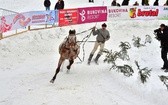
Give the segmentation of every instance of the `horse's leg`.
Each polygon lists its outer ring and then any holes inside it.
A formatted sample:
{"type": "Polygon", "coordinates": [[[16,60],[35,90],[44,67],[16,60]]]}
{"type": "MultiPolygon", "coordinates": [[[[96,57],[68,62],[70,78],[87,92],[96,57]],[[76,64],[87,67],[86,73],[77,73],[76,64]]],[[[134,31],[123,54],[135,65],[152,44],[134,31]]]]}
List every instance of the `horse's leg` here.
{"type": "Polygon", "coordinates": [[[74,60],[72,59],[69,60],[69,65],[67,67],[68,70],[70,70],[71,66],[74,62],[74,60]]]}
{"type": "Polygon", "coordinates": [[[54,76],[50,82],[53,83],[54,83],[55,80],[58,73],[59,73],[61,65],[62,65],[62,62],[66,59],[62,59],[61,56],[59,60],[58,67],[57,68],[54,76]]]}

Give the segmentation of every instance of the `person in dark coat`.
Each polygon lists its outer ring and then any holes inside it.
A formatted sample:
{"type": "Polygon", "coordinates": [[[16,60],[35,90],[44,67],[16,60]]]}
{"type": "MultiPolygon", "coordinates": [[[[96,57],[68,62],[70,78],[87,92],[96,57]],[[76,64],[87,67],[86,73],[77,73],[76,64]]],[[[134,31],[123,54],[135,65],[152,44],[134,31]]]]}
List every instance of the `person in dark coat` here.
{"type": "Polygon", "coordinates": [[[50,6],[51,4],[50,0],[45,0],[44,3],[45,8],[46,6],[46,10],[50,10],[50,6]]]}
{"type": "Polygon", "coordinates": [[[139,6],[139,3],[137,1],[132,5],[135,6],[139,6]]]}
{"type": "Polygon", "coordinates": [[[62,0],[58,0],[58,1],[55,6],[55,10],[57,10],[64,9],[64,1],[62,0]]]}
{"type": "Polygon", "coordinates": [[[128,6],[129,2],[129,0],[125,0],[122,2],[122,6],[128,6]]]}
{"type": "Polygon", "coordinates": [[[119,6],[120,8],[120,4],[115,1],[117,0],[113,0],[111,4],[111,6],[119,6]]]}
{"type": "Polygon", "coordinates": [[[94,3],[94,0],[89,0],[89,4],[90,2],[94,3]]]}
{"type": "Polygon", "coordinates": [[[117,4],[116,0],[113,0],[111,4],[111,6],[117,6],[117,4]]]}
{"type": "Polygon", "coordinates": [[[149,6],[149,0],[142,0],[142,5],[145,6],[149,6]]]}
{"type": "Polygon", "coordinates": [[[165,4],[164,5],[164,6],[168,6],[168,0],[167,0],[165,4]]]}
{"type": "Polygon", "coordinates": [[[153,5],[154,6],[159,6],[159,3],[158,2],[159,0],[156,0],[153,5]]]}
{"type": "Polygon", "coordinates": [[[167,57],[168,49],[168,28],[165,24],[161,24],[159,29],[154,30],[154,32],[156,36],[156,37],[161,43],[161,57],[164,63],[162,68],[160,68],[166,71],[164,72],[168,72],[168,61],[167,57]]]}

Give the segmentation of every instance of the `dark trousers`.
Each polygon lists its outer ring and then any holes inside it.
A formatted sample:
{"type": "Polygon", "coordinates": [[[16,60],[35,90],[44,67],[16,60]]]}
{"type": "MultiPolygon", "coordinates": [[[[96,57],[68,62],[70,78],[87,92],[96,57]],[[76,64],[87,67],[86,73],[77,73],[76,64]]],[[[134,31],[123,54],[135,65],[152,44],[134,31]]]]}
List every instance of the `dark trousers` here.
{"type": "Polygon", "coordinates": [[[161,58],[163,59],[164,63],[163,67],[167,69],[168,69],[168,59],[167,58],[168,48],[164,48],[164,46],[161,50],[161,58]]]}
{"type": "Polygon", "coordinates": [[[89,2],[94,2],[94,0],[89,0],[89,2]]]}

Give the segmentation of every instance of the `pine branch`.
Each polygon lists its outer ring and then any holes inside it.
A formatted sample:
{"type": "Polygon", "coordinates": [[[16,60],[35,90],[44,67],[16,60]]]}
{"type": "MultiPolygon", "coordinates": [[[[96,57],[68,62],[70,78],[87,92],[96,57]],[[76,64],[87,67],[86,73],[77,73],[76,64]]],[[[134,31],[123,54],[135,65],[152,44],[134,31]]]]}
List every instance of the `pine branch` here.
{"type": "Polygon", "coordinates": [[[125,66],[116,66],[117,70],[117,71],[122,73],[126,76],[128,77],[132,76],[132,75],[134,72],[131,66],[127,65],[123,65],[125,66]]]}
{"type": "Polygon", "coordinates": [[[168,91],[168,76],[160,75],[162,76],[159,76],[160,79],[164,84],[167,88],[168,91]]]}
{"type": "Polygon", "coordinates": [[[135,60],[135,63],[139,71],[140,67],[138,63],[138,61],[135,60]]]}
{"type": "Polygon", "coordinates": [[[148,70],[147,66],[146,68],[142,69],[139,70],[139,73],[141,81],[144,85],[145,82],[147,82],[147,80],[150,76],[150,71],[151,73],[152,69],[148,70]]]}
{"type": "Polygon", "coordinates": [[[135,63],[139,71],[138,74],[139,72],[140,79],[143,84],[146,82],[147,82],[147,80],[150,76],[150,74],[152,70],[153,69],[149,69],[146,67],[142,69],[140,69],[140,67],[137,60],[136,62],[135,60],[135,63]]]}

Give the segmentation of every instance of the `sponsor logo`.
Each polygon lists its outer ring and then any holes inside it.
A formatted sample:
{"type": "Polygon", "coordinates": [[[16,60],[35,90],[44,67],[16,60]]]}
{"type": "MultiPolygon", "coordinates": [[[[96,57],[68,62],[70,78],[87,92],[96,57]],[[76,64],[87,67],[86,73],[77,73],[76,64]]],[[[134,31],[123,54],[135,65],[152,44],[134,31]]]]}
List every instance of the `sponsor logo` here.
{"type": "Polygon", "coordinates": [[[82,10],[81,14],[80,12],[81,18],[81,20],[82,22],[86,20],[85,13],[86,15],[86,11],[84,10],[82,10]]]}
{"type": "Polygon", "coordinates": [[[105,10],[88,10],[87,13],[89,15],[94,15],[107,13],[108,12],[104,9],[105,10]]]}
{"type": "Polygon", "coordinates": [[[47,20],[46,18],[46,22],[51,22],[55,20],[53,16],[52,17],[52,12],[48,13],[50,14],[46,14],[47,20]]]}
{"type": "Polygon", "coordinates": [[[22,14],[18,14],[14,17],[13,21],[14,25],[18,20],[20,25],[20,26],[24,27],[28,25],[31,21],[31,19],[29,18],[25,19],[27,18],[22,14]]]}
{"type": "Polygon", "coordinates": [[[131,18],[136,18],[136,8],[130,8],[129,15],[131,18]]]}
{"type": "Polygon", "coordinates": [[[142,17],[154,17],[158,16],[159,13],[159,9],[151,10],[152,9],[148,10],[144,10],[138,9],[137,11],[137,8],[130,8],[129,14],[131,18],[142,17]],[[137,13],[136,14],[136,12],[137,12],[137,13]]]}
{"type": "Polygon", "coordinates": [[[159,9],[154,10],[150,10],[146,11],[148,10],[141,11],[143,10],[139,9],[138,10],[137,16],[144,16],[149,17],[147,16],[153,17],[158,16],[159,10],[159,9]]]}
{"type": "Polygon", "coordinates": [[[128,10],[126,9],[109,9],[108,12],[111,13],[119,13],[124,12],[128,12],[128,10]]]}
{"type": "Polygon", "coordinates": [[[108,13],[109,13],[108,17],[113,18],[121,17],[122,13],[127,13],[129,11],[126,9],[108,9],[108,13]]]}
{"type": "Polygon", "coordinates": [[[10,24],[7,23],[6,17],[2,16],[0,20],[0,33],[6,32],[10,30],[11,30],[12,26],[12,23],[10,24]]]}

